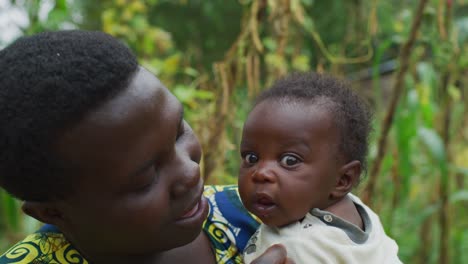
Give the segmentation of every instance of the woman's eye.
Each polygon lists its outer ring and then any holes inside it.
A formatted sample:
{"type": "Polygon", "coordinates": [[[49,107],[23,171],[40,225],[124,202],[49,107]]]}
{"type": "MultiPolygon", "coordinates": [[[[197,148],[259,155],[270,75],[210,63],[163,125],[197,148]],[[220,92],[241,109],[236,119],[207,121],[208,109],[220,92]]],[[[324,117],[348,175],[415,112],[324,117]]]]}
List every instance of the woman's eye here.
{"type": "Polygon", "coordinates": [[[152,185],[153,181],[152,181],[148,183],[135,189],[135,192],[140,193],[144,193],[148,191],[152,185]]]}
{"type": "Polygon", "coordinates": [[[158,179],[158,174],[154,167],[149,170],[152,175],[145,181],[145,184],[143,184],[139,187],[137,187],[134,191],[138,193],[145,193],[149,191],[153,185],[157,183],[158,179]]]}
{"type": "Polygon", "coordinates": [[[258,160],[258,159],[257,155],[256,155],[252,153],[247,153],[249,154],[246,154],[244,158],[245,162],[247,162],[249,164],[253,164],[257,162],[258,160]]]}
{"type": "Polygon", "coordinates": [[[297,165],[300,161],[297,157],[290,155],[286,155],[282,157],[280,161],[281,165],[287,167],[291,167],[297,165]]]}

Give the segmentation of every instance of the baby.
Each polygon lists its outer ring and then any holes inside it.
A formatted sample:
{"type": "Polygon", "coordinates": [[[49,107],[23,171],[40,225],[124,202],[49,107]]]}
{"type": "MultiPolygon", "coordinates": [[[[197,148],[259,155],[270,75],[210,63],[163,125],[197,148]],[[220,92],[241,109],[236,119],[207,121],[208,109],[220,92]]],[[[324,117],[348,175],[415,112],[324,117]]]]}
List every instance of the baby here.
{"type": "Polygon", "coordinates": [[[289,257],[297,263],[401,263],[397,255],[398,247],[394,240],[387,236],[377,215],[350,192],[359,182],[361,173],[366,169],[366,158],[369,134],[371,129],[371,115],[363,101],[345,84],[332,77],[309,73],[307,74],[294,74],[276,82],[270,89],[263,92],[257,99],[253,109],[249,114],[244,127],[240,149],[242,160],[239,176],[239,190],[243,203],[248,210],[260,218],[263,223],[250,240],[244,252],[244,263],[249,263],[273,244],[280,243],[286,246],[289,257]]]}

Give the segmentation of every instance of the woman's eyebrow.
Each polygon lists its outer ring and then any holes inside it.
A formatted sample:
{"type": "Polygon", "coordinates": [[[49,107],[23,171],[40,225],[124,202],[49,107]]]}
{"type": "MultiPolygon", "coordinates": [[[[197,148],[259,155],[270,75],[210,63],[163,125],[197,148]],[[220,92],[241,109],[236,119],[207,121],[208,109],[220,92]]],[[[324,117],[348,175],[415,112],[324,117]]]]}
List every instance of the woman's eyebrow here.
{"type": "MultiPolygon", "coordinates": [[[[141,166],[130,174],[129,176],[132,177],[134,177],[140,174],[150,167],[156,162],[156,158],[148,161],[147,161],[141,166]]],[[[178,131],[180,126],[180,123],[183,122],[184,118],[184,108],[181,103],[180,105],[179,116],[178,120],[180,121],[176,123],[176,131],[178,131]]]]}

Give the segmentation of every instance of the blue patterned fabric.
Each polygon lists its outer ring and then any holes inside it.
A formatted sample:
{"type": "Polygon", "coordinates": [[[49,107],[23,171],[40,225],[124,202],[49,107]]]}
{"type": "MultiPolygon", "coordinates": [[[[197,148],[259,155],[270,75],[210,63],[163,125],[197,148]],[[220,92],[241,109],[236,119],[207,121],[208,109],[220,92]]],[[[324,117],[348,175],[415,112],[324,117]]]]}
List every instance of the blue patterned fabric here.
{"type": "MultiPolygon", "coordinates": [[[[207,219],[203,225],[203,230],[210,240],[215,254],[217,263],[242,263],[242,259],[241,254],[247,243],[251,235],[255,232],[259,225],[258,220],[252,215],[246,211],[241,202],[239,196],[237,186],[206,186],[204,194],[207,198],[209,202],[209,213],[207,219]]],[[[64,236],[56,227],[49,225],[45,225],[35,233],[28,236],[0,256],[0,264],[27,263],[39,264],[46,263],[65,263],[88,264],[89,262],[83,258],[75,248],[66,240],[64,236]]]]}
{"type": "Polygon", "coordinates": [[[237,186],[207,186],[205,189],[205,195],[208,199],[210,207],[209,214],[203,228],[205,232],[211,241],[216,257],[217,263],[243,263],[241,254],[247,243],[251,235],[255,232],[259,225],[259,221],[245,209],[242,204],[239,197],[237,186]]]}

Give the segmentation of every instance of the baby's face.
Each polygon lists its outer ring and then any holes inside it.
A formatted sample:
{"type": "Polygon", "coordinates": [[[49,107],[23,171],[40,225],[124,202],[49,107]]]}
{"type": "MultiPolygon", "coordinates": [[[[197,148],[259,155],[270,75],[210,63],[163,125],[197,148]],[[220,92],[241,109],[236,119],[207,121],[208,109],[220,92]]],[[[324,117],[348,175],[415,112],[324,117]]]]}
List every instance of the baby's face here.
{"type": "Polygon", "coordinates": [[[242,200],[247,209],[256,215],[266,224],[270,226],[283,226],[292,222],[302,219],[311,208],[317,208],[324,209],[330,205],[330,194],[334,189],[338,178],[340,165],[337,156],[339,134],[330,113],[322,107],[300,103],[290,103],[267,99],[256,106],[249,115],[244,127],[240,151],[242,160],[239,176],[239,189],[242,200]]]}

